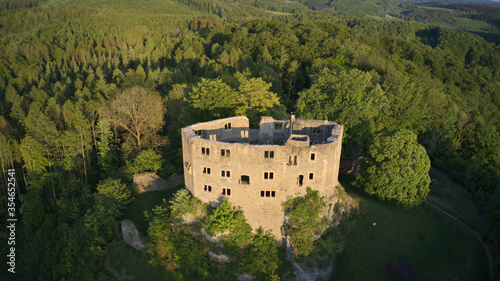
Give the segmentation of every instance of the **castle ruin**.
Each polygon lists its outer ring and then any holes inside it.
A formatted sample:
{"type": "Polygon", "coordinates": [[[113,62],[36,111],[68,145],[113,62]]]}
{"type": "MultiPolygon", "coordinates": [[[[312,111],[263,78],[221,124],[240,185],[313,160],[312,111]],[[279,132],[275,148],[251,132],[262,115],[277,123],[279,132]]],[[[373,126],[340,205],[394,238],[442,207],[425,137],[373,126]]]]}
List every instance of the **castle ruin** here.
{"type": "Polygon", "coordinates": [[[291,120],[275,120],[271,117],[261,117],[259,129],[250,129],[248,117],[238,116],[195,124],[182,129],[182,141],[185,185],[192,195],[216,207],[225,196],[233,205],[241,207],[249,224],[254,229],[261,227],[266,230],[271,230],[276,237],[281,237],[281,227],[284,221],[284,215],[281,204],[290,197],[302,196],[306,194],[306,186],[327,196],[335,195],[338,182],[343,126],[330,121],[301,119],[291,120]]]}

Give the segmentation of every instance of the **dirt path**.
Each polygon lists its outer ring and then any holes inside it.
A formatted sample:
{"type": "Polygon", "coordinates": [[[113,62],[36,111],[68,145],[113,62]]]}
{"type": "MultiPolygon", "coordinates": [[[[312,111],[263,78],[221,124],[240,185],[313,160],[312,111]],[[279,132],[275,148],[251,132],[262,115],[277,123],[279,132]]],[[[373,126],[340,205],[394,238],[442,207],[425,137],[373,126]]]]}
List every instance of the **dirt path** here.
{"type": "Polygon", "coordinates": [[[442,209],[436,205],[427,201],[425,201],[426,204],[434,208],[443,214],[451,218],[456,221],[471,233],[473,234],[473,235],[483,246],[487,256],[489,268],[489,272],[490,280],[493,281],[493,257],[491,253],[491,251],[487,244],[485,243],[484,242],[482,238],[482,234],[476,231],[468,226],[457,218],[451,214],[442,209]]]}

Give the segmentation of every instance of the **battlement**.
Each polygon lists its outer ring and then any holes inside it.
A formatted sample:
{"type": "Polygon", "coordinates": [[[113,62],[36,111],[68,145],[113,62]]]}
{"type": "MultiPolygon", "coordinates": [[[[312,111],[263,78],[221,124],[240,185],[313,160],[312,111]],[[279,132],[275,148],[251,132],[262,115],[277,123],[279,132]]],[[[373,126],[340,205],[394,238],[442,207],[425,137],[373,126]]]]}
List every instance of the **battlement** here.
{"type": "Polygon", "coordinates": [[[284,216],[281,204],[290,197],[304,195],[308,186],[324,195],[333,195],[336,191],[335,186],[338,185],[338,177],[343,127],[331,121],[299,119],[292,120],[275,120],[271,117],[262,117],[258,129],[250,129],[248,118],[241,116],[194,124],[182,129],[182,138],[185,182],[187,189],[202,201],[217,206],[224,196],[234,205],[242,208],[249,223],[254,229],[262,227],[267,230],[272,230],[276,236],[280,237],[284,216]]]}

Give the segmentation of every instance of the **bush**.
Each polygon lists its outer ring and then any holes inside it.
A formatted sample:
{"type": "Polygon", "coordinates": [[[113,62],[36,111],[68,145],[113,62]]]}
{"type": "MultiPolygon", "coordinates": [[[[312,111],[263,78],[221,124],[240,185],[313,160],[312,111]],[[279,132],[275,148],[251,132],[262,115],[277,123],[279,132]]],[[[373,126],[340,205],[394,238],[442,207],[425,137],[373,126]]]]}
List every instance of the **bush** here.
{"type": "Polygon", "coordinates": [[[325,205],[323,198],[320,196],[318,191],[314,191],[309,187],[307,187],[307,193],[305,197],[297,197],[286,201],[282,203],[286,218],[287,216],[289,220],[286,226],[288,235],[289,235],[293,245],[293,252],[294,258],[302,258],[310,255],[314,249],[314,239],[324,231],[328,223],[326,219],[321,217],[320,212],[325,205]]]}
{"type": "Polygon", "coordinates": [[[190,195],[189,191],[185,189],[181,189],[174,194],[173,199],[169,202],[170,204],[171,218],[177,221],[182,221],[183,216],[188,213],[194,215],[196,214],[202,204],[200,200],[190,195]]]}
{"type": "Polygon", "coordinates": [[[156,173],[162,168],[163,160],[161,155],[157,153],[152,149],[144,150],[139,153],[139,154],[134,160],[132,164],[129,164],[128,170],[132,173],[135,174],[143,172],[152,172],[156,173]]]}

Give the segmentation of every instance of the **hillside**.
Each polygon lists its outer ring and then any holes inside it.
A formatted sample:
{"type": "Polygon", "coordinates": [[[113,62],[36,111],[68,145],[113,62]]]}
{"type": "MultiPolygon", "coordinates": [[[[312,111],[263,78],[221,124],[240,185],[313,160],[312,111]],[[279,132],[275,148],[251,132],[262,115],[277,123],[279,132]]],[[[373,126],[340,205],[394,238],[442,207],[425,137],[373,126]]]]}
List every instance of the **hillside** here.
{"type": "MultiPolygon", "coordinates": [[[[456,192],[464,201],[449,201],[444,190],[431,190],[427,198],[436,202],[482,234],[494,256],[494,277],[498,279],[500,228],[500,60],[498,10],[482,6],[450,4],[418,4],[390,1],[297,1],[113,0],[1,0],[0,5],[0,163],[3,171],[0,204],[1,221],[16,217],[16,276],[2,269],[2,280],[61,279],[87,280],[120,278],[120,269],[107,262],[124,259],[115,252],[129,253],[119,245],[121,219],[130,214],[134,199],[141,200],[132,184],[133,173],[154,172],[165,178],[184,172],[180,128],[199,122],[243,114],[254,122],[264,115],[286,120],[292,112],[299,117],[334,121],[345,126],[342,160],[355,160],[370,154],[366,152],[377,133],[403,130],[418,139],[434,166],[454,180],[464,193],[456,192]]],[[[160,260],[161,276],[231,276],[223,265],[200,271],[192,271],[195,259],[190,256],[165,258],[160,260]]],[[[416,223],[419,214],[432,216],[431,210],[421,205],[412,212],[388,202],[380,202],[362,193],[368,212],[394,213],[403,221],[407,215],[416,223]]],[[[460,228],[447,219],[433,217],[428,229],[419,228],[419,238],[425,247],[433,247],[435,235],[446,235],[460,228]]],[[[484,260],[481,243],[457,251],[468,256],[484,277],[484,260]]],[[[347,248],[339,276],[349,276],[352,265],[349,259],[363,252],[349,252],[347,248]]],[[[262,276],[286,277],[287,263],[279,263],[277,273],[253,268],[262,276]]],[[[156,232],[160,238],[168,226],[143,223],[139,225],[142,232],[150,226],[164,227],[156,232]]],[[[197,242],[191,239],[174,241],[181,250],[197,242]]],[[[169,216],[169,203],[158,209],[157,224],[163,215],[169,216]]],[[[453,280],[454,276],[429,269],[429,275],[453,280]]],[[[282,260],[284,255],[275,245],[263,243],[282,260]]],[[[419,268],[434,268],[418,257],[413,263],[419,268]]],[[[466,231],[460,230],[456,239],[473,240],[466,231]]],[[[363,187],[357,186],[347,190],[357,197],[363,187]]],[[[365,228],[351,221],[346,231],[365,228]]],[[[361,212],[357,221],[366,222],[372,217],[361,212]]],[[[1,227],[0,238],[12,235],[6,227],[1,227]]],[[[200,247],[194,253],[206,258],[208,254],[200,247]]],[[[1,243],[0,252],[11,251],[7,243],[1,243]]],[[[144,265],[152,257],[135,257],[144,265]]],[[[464,266],[465,274],[473,276],[474,270],[464,266]]],[[[352,239],[366,239],[357,233],[352,239]]],[[[351,179],[341,179],[348,187],[351,179]]],[[[259,239],[268,240],[263,233],[259,239]]]]}

